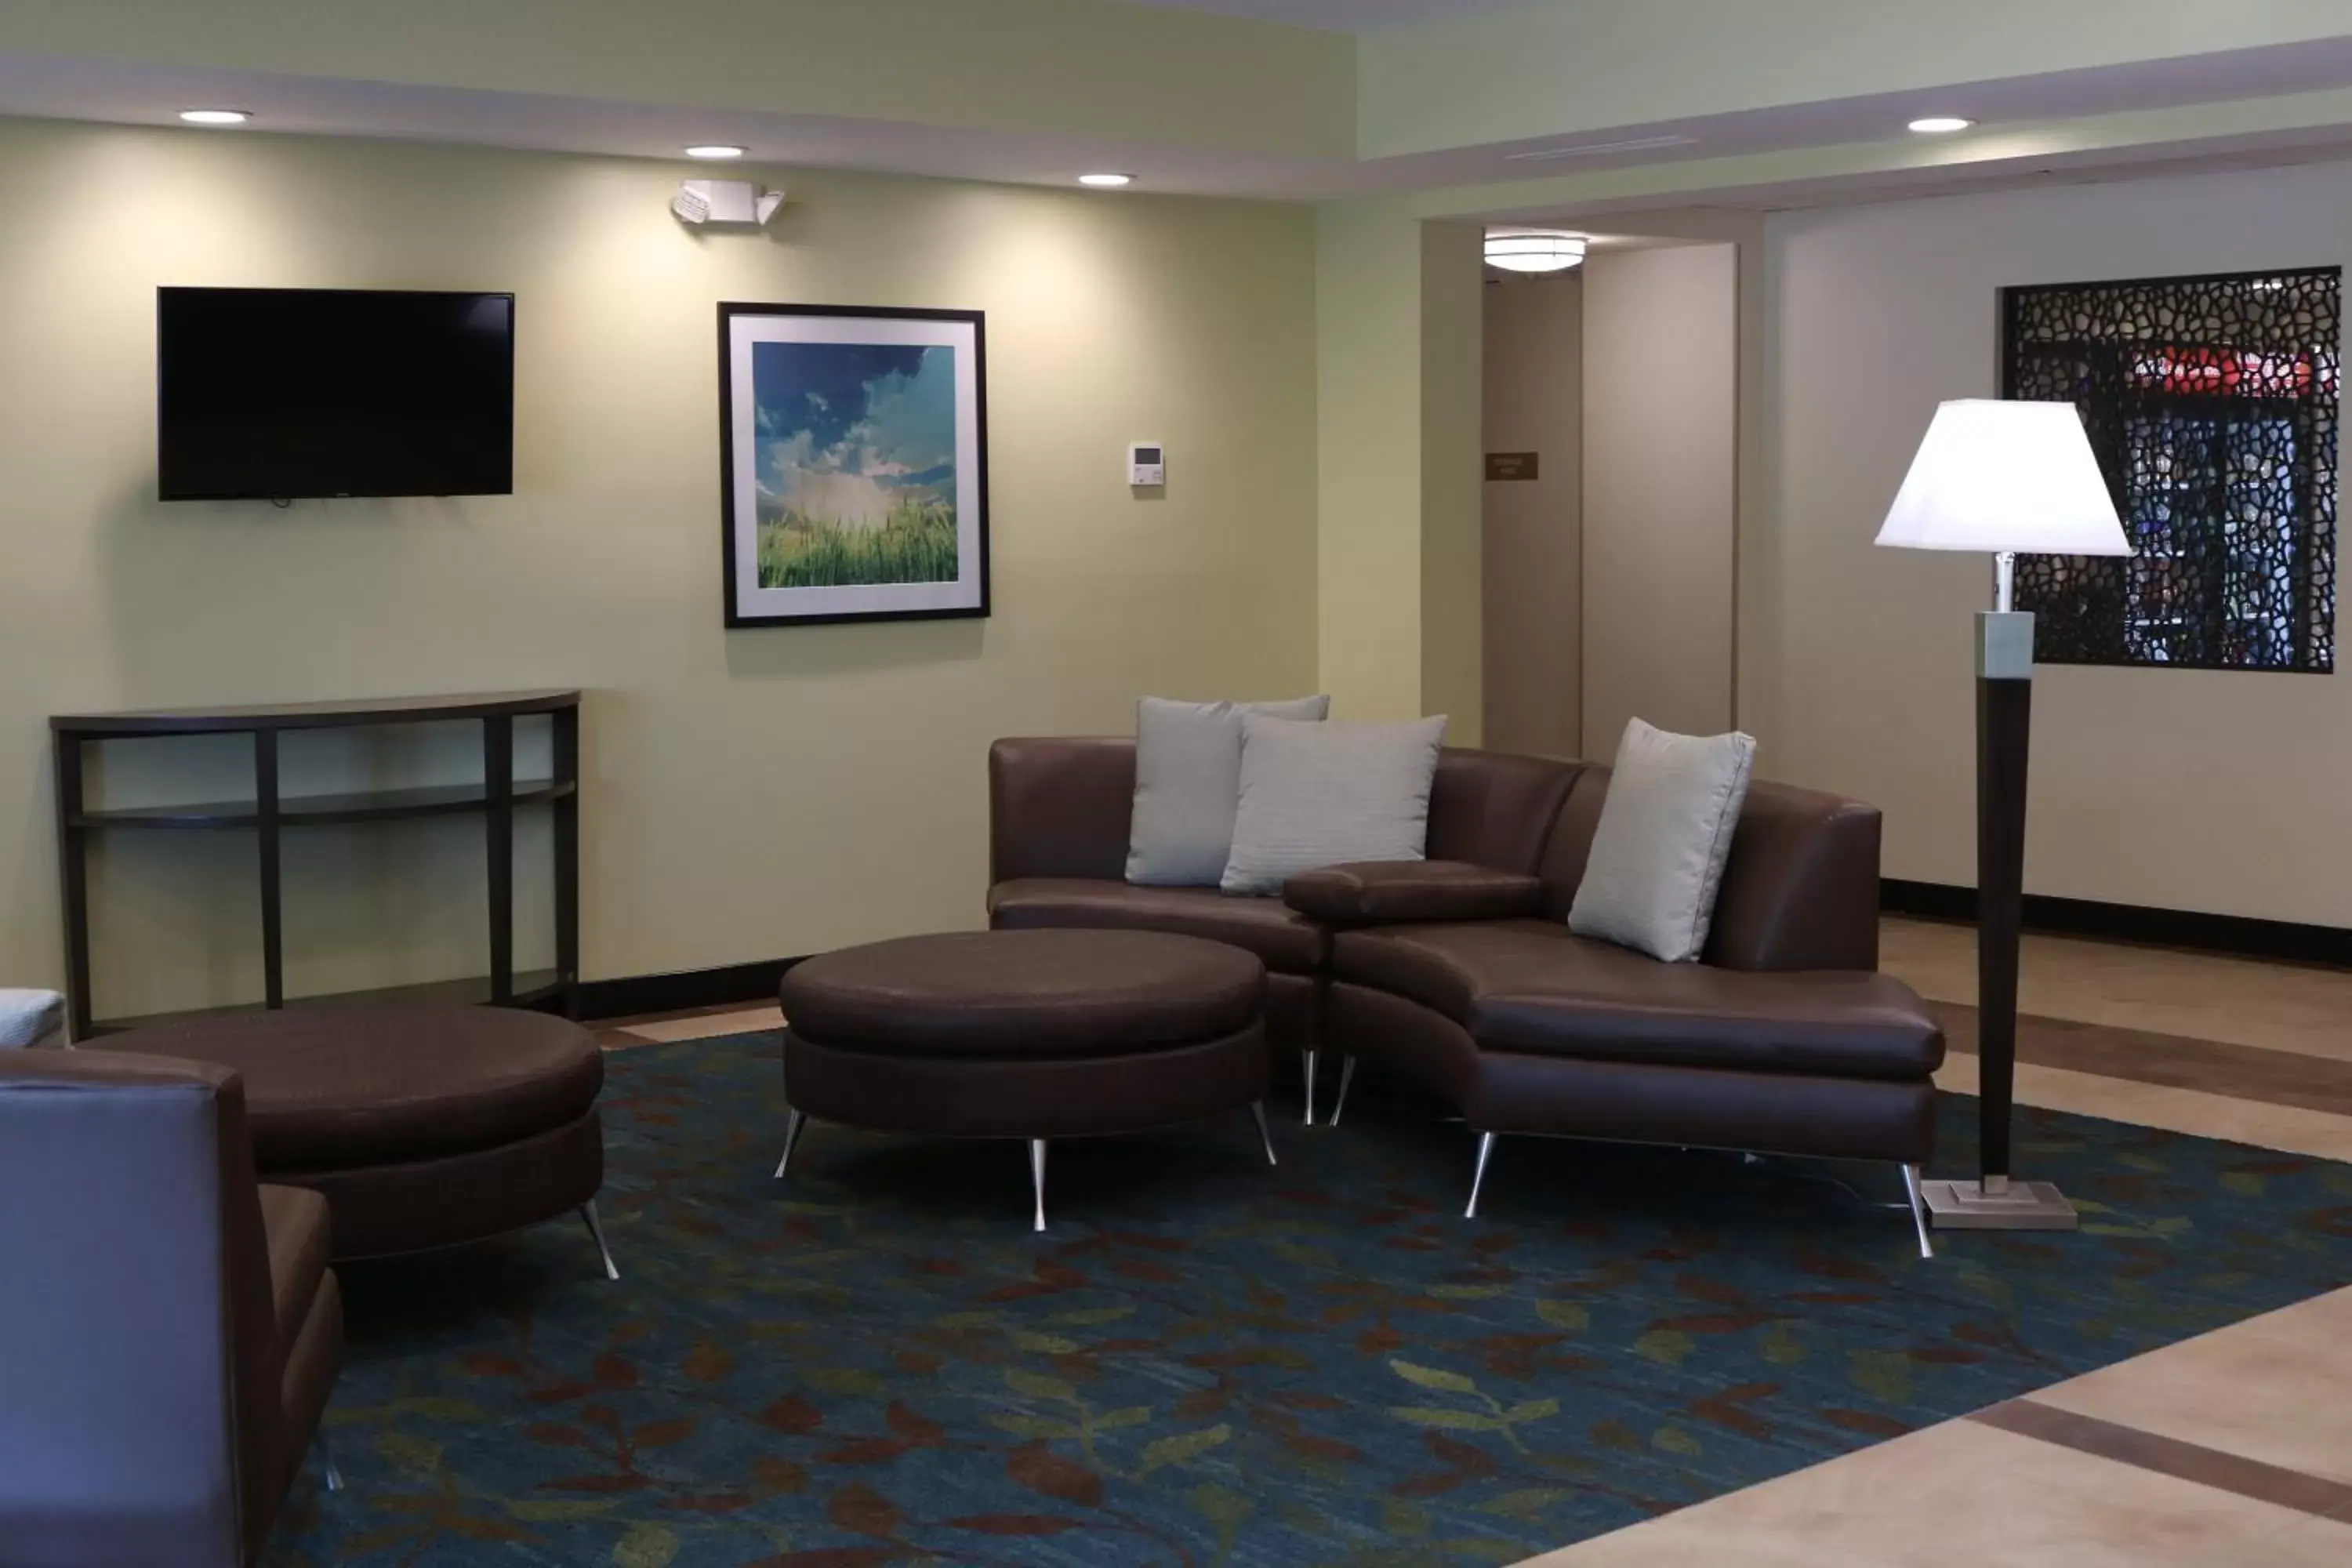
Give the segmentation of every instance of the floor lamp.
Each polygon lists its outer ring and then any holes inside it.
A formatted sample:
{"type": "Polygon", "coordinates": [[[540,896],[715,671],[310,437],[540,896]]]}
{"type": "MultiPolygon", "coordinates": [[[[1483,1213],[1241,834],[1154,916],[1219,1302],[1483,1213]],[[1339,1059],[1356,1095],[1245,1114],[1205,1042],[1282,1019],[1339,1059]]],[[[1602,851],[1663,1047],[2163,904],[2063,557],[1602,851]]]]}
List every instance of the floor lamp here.
{"type": "Polygon", "coordinates": [[[1937,1226],[1954,1228],[2073,1229],[2075,1210],[2051,1183],[2011,1180],[2011,1141],[2033,645],[2033,616],[2012,608],[2015,553],[2128,556],[2128,543],[2075,407],[2064,403],[1958,400],[1939,406],[1875,542],[1886,547],[1991,552],[1995,563],[1995,608],[1977,616],[1977,786],[1978,932],[1981,1152],[1980,1179],[1926,1181],[1922,1194],[1937,1226]]]}

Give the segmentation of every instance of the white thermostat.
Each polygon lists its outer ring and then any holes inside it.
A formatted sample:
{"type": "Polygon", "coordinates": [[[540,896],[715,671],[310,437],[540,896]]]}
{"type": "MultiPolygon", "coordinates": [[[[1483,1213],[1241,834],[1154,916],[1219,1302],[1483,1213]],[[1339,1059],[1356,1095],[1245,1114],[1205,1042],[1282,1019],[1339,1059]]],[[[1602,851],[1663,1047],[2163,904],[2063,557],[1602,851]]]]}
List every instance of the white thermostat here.
{"type": "Polygon", "coordinates": [[[1163,445],[1155,442],[1131,444],[1129,448],[1129,481],[1132,487],[1160,487],[1165,485],[1165,458],[1163,445]]]}

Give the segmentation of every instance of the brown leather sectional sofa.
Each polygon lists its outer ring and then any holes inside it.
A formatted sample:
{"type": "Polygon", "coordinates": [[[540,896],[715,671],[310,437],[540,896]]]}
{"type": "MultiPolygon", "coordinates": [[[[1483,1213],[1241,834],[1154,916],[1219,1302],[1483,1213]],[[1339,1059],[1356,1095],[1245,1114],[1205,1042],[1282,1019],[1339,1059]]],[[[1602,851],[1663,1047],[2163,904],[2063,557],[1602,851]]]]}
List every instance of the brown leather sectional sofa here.
{"type": "Polygon", "coordinates": [[[1273,1037],[1303,1052],[1311,1122],[1317,1060],[1329,1050],[1347,1058],[1340,1097],[1360,1057],[1447,1099],[1480,1133],[1470,1213],[1498,1133],[1531,1133],[1891,1162],[1902,1165],[1926,1250],[1916,1173],[1932,1154],[1941,1031],[1916,994],[1876,971],[1880,813],[1861,802],[1759,781],[1747,795],[1701,963],[1670,964],[1570,933],[1565,922],[1600,816],[1610,770],[1580,762],[1459,750],[1444,752],[1433,787],[1425,861],[1333,868],[1292,878],[1280,900],[1124,882],[1136,765],[1131,739],[1000,740],[990,753],[992,927],[1091,926],[1170,931],[1221,940],[1256,952],[1269,970],[1268,1021],[1273,1037]]]}

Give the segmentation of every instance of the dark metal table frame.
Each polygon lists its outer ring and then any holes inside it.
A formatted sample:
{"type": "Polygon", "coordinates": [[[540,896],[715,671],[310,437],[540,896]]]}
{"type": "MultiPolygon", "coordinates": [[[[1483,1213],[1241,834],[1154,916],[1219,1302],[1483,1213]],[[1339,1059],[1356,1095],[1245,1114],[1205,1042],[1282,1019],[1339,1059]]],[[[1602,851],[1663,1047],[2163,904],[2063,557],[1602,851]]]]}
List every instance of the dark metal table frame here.
{"type": "Polygon", "coordinates": [[[70,1038],[79,1040],[118,1026],[93,1017],[86,857],[90,834],[116,830],[255,830],[257,841],[266,1008],[285,1006],[280,846],[285,829],[482,814],[486,821],[490,971],[487,998],[495,1005],[550,1006],[576,1017],[579,978],[579,691],[553,689],[268,706],[163,710],[51,717],[70,1038]],[[291,797],[280,794],[278,737],[289,730],[368,728],[469,720],[481,724],[484,765],[481,784],[291,797]],[[82,750],[90,742],[122,739],[247,732],[253,737],[255,795],[253,801],[91,810],[85,800],[82,750]],[[515,808],[543,802],[552,809],[555,966],[552,977],[519,989],[513,957],[513,856],[515,808]],[[551,777],[518,784],[514,775],[514,720],[544,714],[553,727],[551,777]]]}

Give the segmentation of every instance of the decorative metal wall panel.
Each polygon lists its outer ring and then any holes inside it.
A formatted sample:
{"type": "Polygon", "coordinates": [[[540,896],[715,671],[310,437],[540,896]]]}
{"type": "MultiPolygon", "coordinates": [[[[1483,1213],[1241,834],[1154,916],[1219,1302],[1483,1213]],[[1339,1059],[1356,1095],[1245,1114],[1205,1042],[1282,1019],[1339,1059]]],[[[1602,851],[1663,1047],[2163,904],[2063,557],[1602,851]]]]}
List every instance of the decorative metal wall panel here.
{"type": "Polygon", "coordinates": [[[2016,607],[2036,614],[2036,658],[2040,662],[2329,672],[2333,670],[2342,268],[2003,289],[2003,396],[2074,403],[2079,409],[2136,554],[2129,558],[2021,556],[2017,562],[2016,607]]]}

